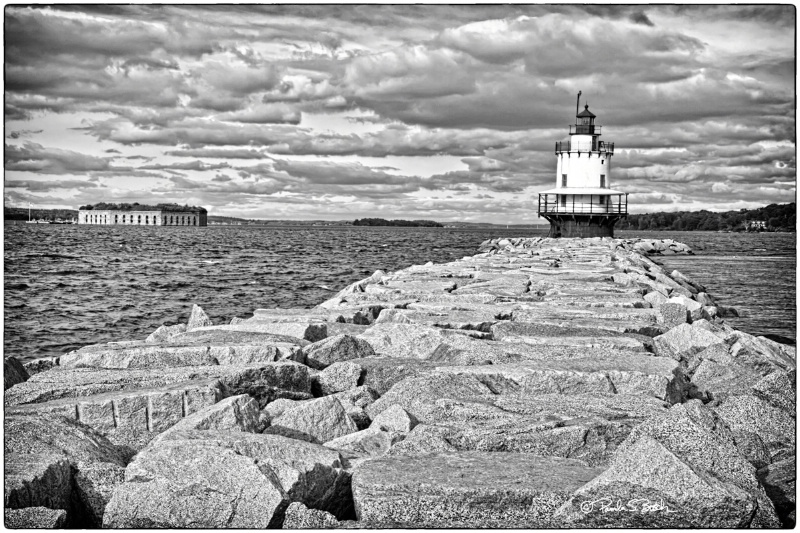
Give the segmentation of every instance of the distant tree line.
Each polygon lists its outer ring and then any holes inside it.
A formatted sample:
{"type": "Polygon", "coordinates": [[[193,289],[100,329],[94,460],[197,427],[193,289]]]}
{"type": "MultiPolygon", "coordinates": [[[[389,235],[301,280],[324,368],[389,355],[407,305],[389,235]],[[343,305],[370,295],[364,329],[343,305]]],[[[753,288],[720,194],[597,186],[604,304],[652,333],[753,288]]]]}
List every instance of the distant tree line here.
{"type": "Polygon", "coordinates": [[[789,204],[773,204],[757,209],[746,209],[716,213],[705,210],[690,212],[685,211],[675,212],[660,212],[636,215],[628,215],[627,219],[617,222],[616,229],[623,230],[657,230],[702,231],[747,231],[754,221],[764,222],[766,230],[777,231],[795,231],[796,219],[796,207],[794,202],[789,204]]]}
{"type": "MultiPolygon", "coordinates": [[[[34,220],[47,220],[54,221],[57,219],[66,220],[70,220],[77,217],[78,213],[76,210],[62,209],[30,209],[30,218],[34,220]]],[[[4,207],[4,220],[28,221],[29,217],[29,210],[25,208],[4,207]]]]}
{"type": "Polygon", "coordinates": [[[150,205],[135,203],[109,203],[101,202],[101,203],[85,205],[80,207],[79,210],[107,210],[130,211],[145,211],[152,210],[156,211],[175,212],[193,210],[203,213],[207,213],[206,208],[195,206],[181,205],[174,203],[159,203],[154,206],[150,205]]]}
{"type": "Polygon", "coordinates": [[[365,218],[363,219],[357,219],[353,222],[352,226],[397,226],[420,227],[443,227],[442,224],[434,221],[424,220],[414,220],[410,221],[406,220],[388,220],[380,218],[365,218]]]}

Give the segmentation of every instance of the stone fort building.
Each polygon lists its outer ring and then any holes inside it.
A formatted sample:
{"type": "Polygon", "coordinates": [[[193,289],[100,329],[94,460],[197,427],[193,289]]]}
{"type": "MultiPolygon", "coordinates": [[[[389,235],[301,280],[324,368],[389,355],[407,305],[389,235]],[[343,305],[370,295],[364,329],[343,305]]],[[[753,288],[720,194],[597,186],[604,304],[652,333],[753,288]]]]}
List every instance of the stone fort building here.
{"type": "Polygon", "coordinates": [[[78,211],[78,224],[105,225],[135,225],[158,226],[207,226],[207,210],[201,207],[193,206],[180,206],[176,204],[160,204],[153,206],[134,204],[99,204],[83,206],[78,211]]]}

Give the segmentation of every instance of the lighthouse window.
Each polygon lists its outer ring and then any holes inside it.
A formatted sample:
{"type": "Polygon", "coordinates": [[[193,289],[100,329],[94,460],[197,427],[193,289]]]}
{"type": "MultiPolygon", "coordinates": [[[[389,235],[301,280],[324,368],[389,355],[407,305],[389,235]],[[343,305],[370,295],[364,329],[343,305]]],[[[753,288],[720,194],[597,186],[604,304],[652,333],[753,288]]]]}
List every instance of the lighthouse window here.
{"type": "Polygon", "coordinates": [[[561,201],[561,205],[562,207],[566,207],[566,195],[561,195],[560,197],[561,201]]]}
{"type": "Polygon", "coordinates": [[[562,187],[566,187],[567,185],[567,174],[562,174],[562,187]]]}
{"type": "Polygon", "coordinates": [[[605,196],[600,196],[599,199],[599,203],[600,205],[604,205],[605,203],[605,196]]]}
{"type": "Polygon", "coordinates": [[[605,178],[606,178],[604,174],[601,174],[600,177],[600,186],[601,188],[606,186],[606,182],[605,178]]]}

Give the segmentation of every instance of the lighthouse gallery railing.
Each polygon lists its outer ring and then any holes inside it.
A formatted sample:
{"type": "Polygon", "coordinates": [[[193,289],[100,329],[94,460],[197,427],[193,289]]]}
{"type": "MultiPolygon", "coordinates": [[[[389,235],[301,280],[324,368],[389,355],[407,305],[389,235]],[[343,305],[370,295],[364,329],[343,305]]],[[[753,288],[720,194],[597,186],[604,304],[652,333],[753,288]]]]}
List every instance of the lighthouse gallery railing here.
{"type": "Polygon", "coordinates": [[[602,195],[609,200],[602,204],[591,202],[575,202],[574,195],[566,201],[563,201],[560,194],[539,194],[538,211],[539,214],[584,214],[607,215],[627,215],[627,194],[607,195],[602,195]],[[610,200],[616,196],[616,202],[610,200]]]}
{"type": "MultiPolygon", "coordinates": [[[[571,141],[567,140],[568,141],[557,141],[555,144],[555,153],[569,152],[573,151],[578,152],[586,152],[590,151],[586,147],[585,143],[576,144],[575,148],[573,150],[571,141]]],[[[614,143],[594,140],[592,143],[591,151],[600,152],[604,152],[612,156],[614,152],[614,143]]]]}

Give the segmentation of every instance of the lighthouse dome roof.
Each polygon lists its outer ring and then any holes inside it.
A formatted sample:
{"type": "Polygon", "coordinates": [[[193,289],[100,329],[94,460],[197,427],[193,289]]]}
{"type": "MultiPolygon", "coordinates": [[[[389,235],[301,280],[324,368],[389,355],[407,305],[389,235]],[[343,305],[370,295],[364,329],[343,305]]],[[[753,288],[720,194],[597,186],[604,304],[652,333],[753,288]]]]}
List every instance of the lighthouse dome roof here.
{"type": "Polygon", "coordinates": [[[586,104],[584,110],[580,112],[577,116],[579,118],[587,117],[591,118],[595,118],[596,116],[588,110],[588,104],[586,104]]]}

